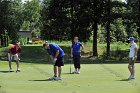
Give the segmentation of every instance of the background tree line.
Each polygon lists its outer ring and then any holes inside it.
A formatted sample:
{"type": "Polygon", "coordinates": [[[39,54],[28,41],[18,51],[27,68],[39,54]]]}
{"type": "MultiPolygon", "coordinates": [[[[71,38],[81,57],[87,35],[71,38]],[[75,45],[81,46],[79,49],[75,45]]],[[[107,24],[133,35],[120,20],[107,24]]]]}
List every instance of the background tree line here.
{"type": "Polygon", "coordinates": [[[36,36],[40,36],[42,39],[51,40],[72,40],[73,37],[76,36],[80,37],[80,41],[87,42],[92,36],[93,40],[93,54],[94,56],[98,56],[97,46],[98,42],[107,43],[107,47],[108,55],[109,56],[110,47],[110,43],[113,42],[119,42],[117,41],[125,42],[128,37],[130,36],[134,36],[137,41],[140,34],[140,19],[139,21],[140,13],[140,1],[138,0],[126,0],[126,2],[122,2],[121,0],[40,0],[42,1],[36,0],[22,2],[22,0],[0,0],[0,32],[1,44],[2,46],[6,46],[5,42],[6,38],[6,36],[8,37],[10,41],[8,42],[13,42],[18,39],[18,37],[17,32],[22,29],[25,30],[31,30],[36,36]]]}

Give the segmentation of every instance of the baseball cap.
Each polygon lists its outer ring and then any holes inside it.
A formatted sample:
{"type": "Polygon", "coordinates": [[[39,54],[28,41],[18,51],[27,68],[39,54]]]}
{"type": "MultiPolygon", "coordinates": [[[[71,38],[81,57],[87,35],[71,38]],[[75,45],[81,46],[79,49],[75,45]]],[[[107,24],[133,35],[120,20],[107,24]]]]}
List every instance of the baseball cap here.
{"type": "Polygon", "coordinates": [[[16,45],[20,45],[20,42],[19,41],[15,41],[14,44],[16,45]]]}
{"type": "Polygon", "coordinates": [[[45,41],[43,45],[44,48],[46,45],[49,46],[49,42],[47,41],[45,41]]]}
{"type": "Polygon", "coordinates": [[[130,41],[134,41],[134,37],[129,37],[128,41],[129,40],[130,41]]]}

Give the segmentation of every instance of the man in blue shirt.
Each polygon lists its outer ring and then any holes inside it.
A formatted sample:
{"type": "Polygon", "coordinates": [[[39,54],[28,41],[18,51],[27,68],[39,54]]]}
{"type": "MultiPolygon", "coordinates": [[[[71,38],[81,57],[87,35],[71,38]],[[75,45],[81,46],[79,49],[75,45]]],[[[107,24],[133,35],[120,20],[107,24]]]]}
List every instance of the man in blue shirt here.
{"type": "Polygon", "coordinates": [[[64,57],[65,53],[64,52],[57,44],[53,43],[48,43],[46,40],[45,44],[42,45],[47,49],[47,50],[51,58],[54,63],[54,77],[50,78],[50,80],[61,80],[61,66],[64,66],[64,57]]]}
{"type": "Polygon", "coordinates": [[[73,73],[76,74],[74,73],[79,74],[80,74],[80,67],[82,66],[80,66],[81,52],[81,47],[83,50],[83,45],[79,42],[78,37],[74,37],[74,40],[72,44],[71,51],[71,57],[73,57],[74,64],[75,70],[73,73]]]}

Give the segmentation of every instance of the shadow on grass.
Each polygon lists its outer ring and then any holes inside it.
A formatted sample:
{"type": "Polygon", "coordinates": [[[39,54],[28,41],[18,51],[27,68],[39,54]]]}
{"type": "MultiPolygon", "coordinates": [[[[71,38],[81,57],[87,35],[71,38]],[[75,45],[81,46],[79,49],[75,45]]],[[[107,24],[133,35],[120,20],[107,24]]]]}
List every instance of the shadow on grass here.
{"type": "Polygon", "coordinates": [[[68,72],[70,73],[62,73],[65,74],[75,74],[71,72],[72,73],[68,72]]]}
{"type": "Polygon", "coordinates": [[[10,73],[15,71],[8,72],[10,71],[0,71],[0,73],[10,73]]]}
{"type": "Polygon", "coordinates": [[[27,80],[30,81],[53,81],[55,80],[45,79],[43,80],[27,80]]]}
{"type": "Polygon", "coordinates": [[[129,79],[122,79],[120,80],[116,80],[119,81],[129,81],[129,79]]]}

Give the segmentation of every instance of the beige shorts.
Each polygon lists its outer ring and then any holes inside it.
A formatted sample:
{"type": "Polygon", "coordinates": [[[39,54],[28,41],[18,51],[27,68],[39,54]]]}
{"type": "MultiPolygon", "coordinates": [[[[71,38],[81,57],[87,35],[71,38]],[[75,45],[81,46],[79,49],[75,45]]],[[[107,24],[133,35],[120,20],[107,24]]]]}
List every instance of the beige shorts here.
{"type": "Polygon", "coordinates": [[[10,53],[8,53],[8,60],[9,62],[13,60],[13,57],[15,61],[19,61],[20,59],[18,55],[19,54],[14,54],[10,56],[10,53]]]}
{"type": "Polygon", "coordinates": [[[137,59],[131,60],[134,59],[130,57],[129,60],[129,65],[134,65],[134,64],[136,60],[137,59]]]}

